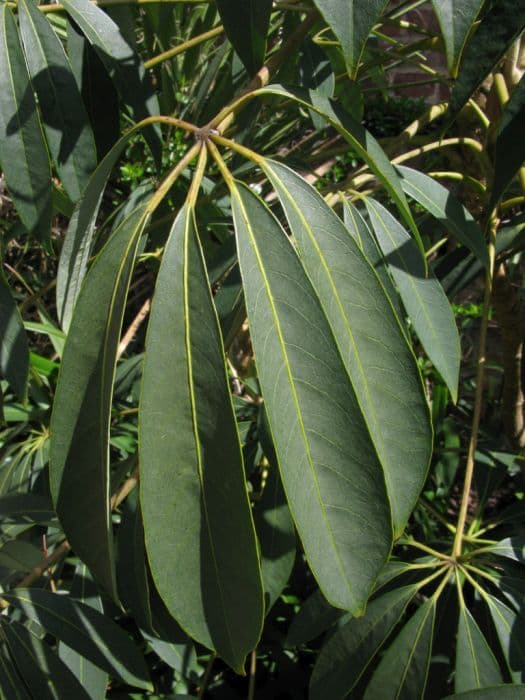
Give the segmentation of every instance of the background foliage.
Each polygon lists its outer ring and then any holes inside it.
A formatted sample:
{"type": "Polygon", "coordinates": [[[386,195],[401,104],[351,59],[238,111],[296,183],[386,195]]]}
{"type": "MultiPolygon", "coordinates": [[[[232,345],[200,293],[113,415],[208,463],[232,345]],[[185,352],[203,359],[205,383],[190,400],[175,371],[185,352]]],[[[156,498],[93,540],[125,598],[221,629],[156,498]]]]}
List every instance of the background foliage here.
{"type": "Polygon", "coordinates": [[[58,6],[19,0],[0,4],[0,161],[1,165],[0,400],[0,698],[366,698],[518,698],[524,696],[523,345],[525,330],[523,283],[525,61],[522,37],[525,9],[510,0],[413,1],[299,0],[253,2],[65,0],[58,6]]]}

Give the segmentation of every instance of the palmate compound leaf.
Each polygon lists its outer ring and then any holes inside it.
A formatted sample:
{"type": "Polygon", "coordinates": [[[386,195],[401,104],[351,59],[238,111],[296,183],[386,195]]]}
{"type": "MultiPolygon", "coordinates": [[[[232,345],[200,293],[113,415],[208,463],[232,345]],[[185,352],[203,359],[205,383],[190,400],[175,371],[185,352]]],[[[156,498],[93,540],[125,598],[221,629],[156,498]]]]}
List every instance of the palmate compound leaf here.
{"type": "Polygon", "coordinates": [[[95,143],[87,114],[69,62],[62,45],[45,16],[31,0],[23,0],[19,5],[19,16],[21,36],[34,89],[37,93],[47,139],[51,154],[65,189],[73,201],[77,201],[90,175],[96,166],[97,159],[95,143]]]}
{"type": "Polygon", "coordinates": [[[389,554],[392,543],[391,514],[382,470],[328,324],[317,297],[294,249],[277,220],[259,198],[247,187],[240,183],[232,186],[232,208],[247,309],[259,378],[286,496],[311,569],[327,599],[334,605],[361,614],[378,573],[389,554]]]}
{"type": "Polygon", "coordinates": [[[242,673],[245,657],[257,644],[261,632],[263,616],[263,593],[254,527],[247,495],[240,447],[228,384],[220,332],[191,209],[184,205],[175,220],[163,257],[156,285],[148,329],[139,417],[140,493],[147,552],[155,584],[168,610],[193,638],[215,651],[237,671],[242,673]]]}
{"type": "Polygon", "coordinates": [[[376,201],[367,197],[366,202],[371,224],[391,274],[396,284],[408,315],[417,334],[428,356],[442,376],[450,390],[453,400],[457,400],[460,358],[459,336],[450,304],[439,282],[430,271],[426,271],[419,252],[410,236],[388,210],[376,201]]]}
{"type": "Polygon", "coordinates": [[[47,241],[50,234],[52,209],[51,196],[51,170],[42,127],[19,38],[16,23],[8,6],[4,3],[0,9],[0,162],[12,198],[24,226],[41,240],[47,241]]]}
{"type": "Polygon", "coordinates": [[[116,230],[91,267],[82,287],[64,349],[51,420],[50,486],[54,504],[65,533],[75,552],[88,566],[101,585],[116,598],[112,529],[109,496],[109,427],[116,356],[127,292],[140,236],[146,221],[145,208],[141,207],[130,214],[116,230]]]}
{"type": "Polygon", "coordinates": [[[408,345],[395,313],[378,278],[343,223],[325,202],[319,193],[291,169],[277,162],[266,160],[262,165],[280,199],[299,253],[331,328],[353,388],[372,443],[382,465],[392,512],[395,538],[401,536],[426,478],[432,445],[432,435],[428,408],[414,354],[408,345]]]}

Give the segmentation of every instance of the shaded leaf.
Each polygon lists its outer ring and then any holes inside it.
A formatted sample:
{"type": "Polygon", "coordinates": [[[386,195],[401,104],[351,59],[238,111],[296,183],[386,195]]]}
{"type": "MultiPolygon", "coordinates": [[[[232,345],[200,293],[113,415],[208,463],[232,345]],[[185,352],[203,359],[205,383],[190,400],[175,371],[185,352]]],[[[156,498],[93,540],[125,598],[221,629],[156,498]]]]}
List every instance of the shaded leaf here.
{"type": "Polygon", "coordinates": [[[67,230],[60,257],[57,275],[57,290],[56,294],[57,312],[62,327],[66,333],[70,325],[74,307],[86,272],[89,259],[92,251],[96,220],[106,184],[112,170],[125,148],[134,130],[132,129],[118,141],[94,171],[82,196],[76,205],[67,230]]]}
{"type": "Polygon", "coordinates": [[[197,657],[194,645],[190,641],[184,634],[179,642],[168,642],[148,634],[142,634],[156,654],[167,664],[183,676],[183,677],[188,678],[193,675],[197,675],[200,669],[197,661],[197,657]]]}
{"type": "Polygon", "coordinates": [[[342,222],[314,188],[292,170],[273,161],[264,161],[263,166],[280,199],[301,258],[329,323],[358,402],[370,439],[382,465],[392,512],[395,538],[402,534],[426,478],[432,447],[432,435],[427,404],[416,360],[379,280],[342,222]]]}
{"type": "Polygon", "coordinates": [[[73,600],[68,596],[55,594],[44,590],[33,589],[17,589],[16,593],[5,594],[5,598],[23,612],[28,618],[37,622],[48,632],[115,677],[131,685],[148,690],[152,689],[147,668],[141,653],[123,630],[110,619],[87,605],[73,600]]]}
{"type": "Polygon", "coordinates": [[[424,248],[417,228],[401,185],[399,176],[377,140],[359,122],[355,120],[336,103],[313,90],[306,90],[295,88],[290,88],[279,85],[271,85],[256,91],[251,95],[275,94],[291,99],[321,114],[350,144],[355,152],[365,161],[393,199],[400,212],[413,234],[423,254],[424,248]]]}
{"type": "Polygon", "coordinates": [[[517,536],[506,538],[495,544],[490,547],[490,553],[509,558],[521,563],[525,563],[525,537],[517,536]]]}
{"type": "Polygon", "coordinates": [[[361,58],[365,44],[374,25],[378,20],[387,4],[387,0],[345,0],[344,2],[331,0],[314,0],[315,4],[340,42],[350,76],[355,79],[357,75],[361,58]]]}
{"type": "Polygon", "coordinates": [[[42,552],[30,543],[23,540],[15,540],[7,541],[0,549],[0,566],[10,569],[17,572],[28,572],[41,564],[43,557],[42,552]]]}
{"type": "Polygon", "coordinates": [[[447,696],[444,700],[522,700],[525,695],[525,685],[498,685],[447,696]]]}
{"type": "Polygon", "coordinates": [[[487,641],[469,610],[463,605],[460,609],[456,647],[456,659],[454,683],[455,691],[459,693],[469,690],[498,684],[502,682],[501,672],[498,664],[487,641]]]}
{"type": "Polygon", "coordinates": [[[31,0],[22,0],[18,7],[21,36],[33,86],[37,94],[49,148],[64,188],[74,202],[78,199],[97,163],[96,147],[85,108],[67,57],[61,43],[45,17],[31,0]]]}
{"type": "Polygon", "coordinates": [[[426,273],[419,253],[409,235],[394,217],[377,201],[367,198],[366,205],[374,232],[400,294],[411,322],[427,354],[445,381],[451,392],[454,402],[457,398],[460,357],[459,337],[453,314],[447,298],[441,286],[430,271],[426,273]]]}
{"type": "Polygon", "coordinates": [[[82,287],[64,350],[51,419],[50,487],[55,508],[72,547],[103,586],[115,597],[116,593],[113,555],[113,541],[109,497],[109,428],[116,357],[126,297],[140,235],[145,223],[145,213],[142,207],[129,216],[116,231],[95,260],[82,287]]]}
{"type": "Polygon", "coordinates": [[[18,674],[13,661],[9,654],[5,640],[0,640],[0,698],[3,700],[31,700],[30,696],[22,679],[18,674]]]}
{"type": "Polygon", "coordinates": [[[431,598],[421,605],[402,629],[389,647],[374,673],[364,695],[364,700],[415,700],[424,696],[432,647],[432,641],[436,609],[435,599],[431,598]]]}
{"type": "MultiPolygon", "coordinates": [[[[107,672],[93,663],[87,658],[63,642],[59,643],[59,656],[80,682],[87,693],[92,700],[104,700],[106,696],[106,690],[108,678],[107,672]]],[[[76,568],[70,592],[71,597],[88,605],[100,613],[104,613],[102,602],[96,586],[85,564],[80,563],[76,568]]]]}
{"type": "Polygon", "coordinates": [[[11,655],[14,660],[19,671],[33,696],[47,700],[63,700],[67,698],[77,698],[81,700],[89,700],[89,696],[76,678],[50,647],[33,634],[25,626],[13,621],[9,623],[4,623],[1,628],[9,647],[11,655]]]}
{"type": "Polygon", "coordinates": [[[221,338],[202,255],[196,234],[192,210],[185,205],[176,218],[162,259],[149,321],[139,419],[140,485],[146,544],[152,575],[160,595],[169,611],[192,637],[217,652],[238,672],[242,672],[245,656],[257,643],[262,626],[263,596],[254,529],[247,496],[239,442],[227,380],[221,338]],[[166,537],[166,532],[174,532],[174,538],[166,537]]]}
{"type": "Polygon", "coordinates": [[[318,589],[303,602],[299,611],[292,620],[286,639],[285,646],[289,647],[298,646],[309,642],[316,638],[331,627],[342,618],[346,614],[341,609],[331,606],[326,600],[319,589],[318,589]]]}
{"type": "Polygon", "coordinates": [[[483,0],[432,0],[432,4],[438,20],[444,40],[447,59],[448,70],[452,77],[456,77],[460,59],[466,42],[475,20],[483,4],[483,0]]]}
{"type": "Polygon", "coordinates": [[[216,0],[216,5],[229,40],[243,63],[250,76],[256,73],[263,63],[266,51],[266,38],[269,28],[272,0],[243,0],[242,4],[235,0],[216,0]]]}
{"type": "Polygon", "coordinates": [[[0,161],[10,193],[24,226],[46,244],[50,236],[52,208],[51,170],[42,127],[19,38],[16,24],[12,14],[7,5],[3,4],[0,11],[0,161]]]}
{"type": "MultiPolygon", "coordinates": [[[[109,74],[114,81],[123,100],[130,109],[134,120],[138,121],[159,113],[158,101],[140,58],[127,41],[116,24],[104,11],[88,0],[64,0],[64,6],[69,15],[73,18],[94,48],[109,74]]],[[[160,130],[158,125],[145,130],[145,137],[156,160],[160,162],[161,149],[160,130]]]]}
{"type": "Polygon", "coordinates": [[[454,118],[471,96],[486,76],[495,68],[509,47],[522,31],[525,25],[525,5],[514,0],[499,0],[493,4],[483,19],[477,30],[466,46],[461,63],[458,76],[451,93],[449,111],[449,119],[454,118]]]}
{"type": "Polygon", "coordinates": [[[411,168],[400,166],[395,166],[401,177],[401,183],[405,193],[422,205],[428,212],[442,223],[444,227],[452,233],[457,239],[461,243],[472,251],[488,270],[489,264],[489,256],[483,233],[479,226],[470,213],[453,194],[439,183],[425,174],[411,168]]]}
{"type": "Polygon", "coordinates": [[[276,465],[270,466],[262,498],[257,502],[254,511],[254,519],[260,547],[262,573],[265,595],[265,609],[267,613],[280,595],[286,585],[291,574],[295,559],[296,549],[296,541],[294,524],[290,514],[276,465]]]}
{"type": "Polygon", "coordinates": [[[27,392],[27,384],[29,368],[29,352],[27,339],[22,320],[15,301],[12,296],[7,281],[0,269],[0,373],[9,383],[20,400],[24,402],[27,392]]]}
{"type": "Polygon", "coordinates": [[[333,605],[362,613],[374,580],[388,555],[392,539],[390,511],[381,467],[370,443],[358,404],[319,302],[287,236],[269,210],[247,186],[232,187],[232,207],[247,309],[259,378],[286,496],[310,566],[325,596],[333,605]]]}
{"type": "Polygon", "coordinates": [[[417,586],[406,586],[383,595],[369,603],[365,615],[360,618],[353,618],[338,628],[322,647],[313,670],[310,682],[310,699],[315,700],[329,698],[333,700],[343,699],[354,687],[379,649],[401,617],[409,602],[417,591],[417,586]]]}
{"type": "Polygon", "coordinates": [[[522,617],[514,612],[515,611],[493,596],[486,594],[486,599],[497,634],[504,653],[505,659],[512,677],[514,683],[519,683],[525,679],[525,628],[522,617]]]}
{"type": "Polygon", "coordinates": [[[523,75],[513,91],[508,102],[504,108],[499,125],[496,145],[495,168],[490,207],[494,207],[518,170],[522,167],[525,160],[525,152],[523,136],[523,126],[525,119],[525,75],[523,75]]]}

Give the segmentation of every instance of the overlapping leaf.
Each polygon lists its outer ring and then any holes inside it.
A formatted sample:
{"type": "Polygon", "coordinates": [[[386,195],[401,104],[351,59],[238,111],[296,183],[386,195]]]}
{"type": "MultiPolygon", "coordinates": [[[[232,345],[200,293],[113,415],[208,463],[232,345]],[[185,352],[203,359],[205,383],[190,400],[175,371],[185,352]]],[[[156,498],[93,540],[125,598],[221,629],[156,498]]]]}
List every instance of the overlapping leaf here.
{"type": "Polygon", "coordinates": [[[250,75],[254,74],[263,65],[266,49],[266,38],[269,27],[272,4],[272,0],[243,0],[242,4],[234,0],[217,0],[217,8],[229,39],[250,75]]]}
{"type": "Polygon", "coordinates": [[[331,328],[353,388],[372,443],[382,465],[392,512],[395,536],[400,536],[414,507],[426,477],[431,452],[432,436],[426,400],[415,358],[400,327],[399,323],[379,280],[342,222],[314,188],[292,170],[274,161],[265,161],[263,166],[279,197],[304,266],[309,276],[331,328]]]}
{"type": "Polygon", "coordinates": [[[437,16],[445,44],[448,68],[452,77],[456,77],[459,63],[467,39],[477,15],[483,3],[483,0],[432,0],[432,5],[437,16]]]}
{"type": "Polygon", "coordinates": [[[29,353],[26,333],[15,301],[12,296],[7,281],[0,269],[0,373],[9,383],[20,399],[24,400],[27,390],[27,383],[29,368],[29,353]]]}
{"type": "MultiPolygon", "coordinates": [[[[119,28],[109,16],[89,0],[64,0],[64,6],[69,15],[73,18],[94,48],[116,85],[125,103],[130,107],[133,117],[137,121],[150,116],[159,114],[158,101],[140,58],[123,36],[119,28]]],[[[159,161],[161,151],[160,130],[156,127],[147,129],[145,135],[155,158],[159,161]]]]}
{"type": "Polygon", "coordinates": [[[141,479],[141,496],[147,552],[155,584],[168,610],[192,637],[219,653],[232,667],[241,673],[246,654],[256,646],[261,631],[263,611],[263,595],[254,529],[247,496],[240,448],[226,375],[220,332],[194,224],[193,211],[186,206],[179,212],[165,250],[157,282],[148,330],[139,423],[141,479]]]}
{"type": "Polygon", "coordinates": [[[456,661],[454,687],[457,693],[473,689],[496,685],[502,682],[501,671],[492,651],[488,643],[468,608],[462,606],[460,610],[456,648],[456,661]]]}
{"type": "Polygon", "coordinates": [[[329,697],[333,700],[343,700],[352,690],[378,650],[387,638],[402,615],[406,607],[417,591],[417,586],[406,586],[381,596],[370,603],[364,617],[350,620],[339,627],[323,646],[316,662],[310,682],[310,700],[320,700],[329,697]]]}
{"type": "Polygon", "coordinates": [[[400,294],[411,322],[427,354],[449,387],[454,400],[457,399],[460,357],[459,337],[452,310],[440,284],[430,272],[426,272],[419,253],[409,235],[387,209],[377,202],[367,197],[366,204],[372,226],[379,244],[400,294]]]}
{"type": "Polygon", "coordinates": [[[354,79],[357,75],[361,58],[365,44],[374,25],[378,20],[387,4],[387,0],[348,0],[336,2],[332,0],[314,0],[315,4],[340,42],[350,76],[354,79]]]}
{"type": "Polygon", "coordinates": [[[59,595],[40,589],[17,589],[16,593],[5,594],[5,599],[17,607],[30,619],[35,621],[51,634],[115,677],[138,688],[151,689],[148,671],[142,655],[129,636],[111,619],[82,603],[72,600],[69,596],[59,595]]]}
{"type": "Polygon", "coordinates": [[[128,287],[139,239],[145,220],[144,208],[138,208],[119,226],[92,266],[82,288],[65,346],[55,397],[50,429],[51,433],[50,479],[52,497],[65,533],[79,557],[87,564],[94,575],[109,592],[116,596],[113,555],[113,538],[109,499],[109,428],[113,382],[117,350],[128,287]]]}
{"type": "Polygon", "coordinates": [[[271,85],[254,92],[252,95],[274,94],[291,99],[319,113],[347,140],[358,155],[364,160],[392,198],[417,241],[423,254],[424,249],[418,230],[409,207],[399,178],[393,166],[380,145],[370,132],[333,101],[313,90],[307,90],[286,87],[279,85],[271,85]]]}
{"type": "Polygon", "coordinates": [[[95,142],[84,105],[67,57],[61,43],[45,17],[31,0],[23,0],[19,5],[20,31],[33,86],[37,93],[49,149],[65,189],[73,201],[77,201],[96,165],[97,160],[95,142]]]}
{"type": "Polygon", "coordinates": [[[247,309],[259,378],[287,499],[311,568],[324,594],[331,603],[359,614],[363,610],[375,578],[389,553],[392,537],[390,510],[381,467],[367,433],[357,400],[339,355],[327,321],[309,280],[294,250],[277,220],[250,189],[241,184],[232,188],[232,207],[247,309]]]}
{"type": "Polygon", "coordinates": [[[434,624],[436,613],[436,599],[430,598],[420,606],[390,645],[373,675],[364,695],[364,700],[382,700],[424,698],[431,653],[434,624]]]}
{"type": "Polygon", "coordinates": [[[0,9],[0,162],[12,197],[23,224],[40,239],[47,242],[50,235],[52,206],[51,199],[51,170],[42,127],[19,38],[16,24],[8,6],[4,3],[0,9]]]}
{"type": "Polygon", "coordinates": [[[495,597],[487,594],[486,599],[490,612],[513,682],[518,683],[522,682],[525,678],[525,629],[523,618],[519,615],[510,607],[505,604],[495,597]]]}

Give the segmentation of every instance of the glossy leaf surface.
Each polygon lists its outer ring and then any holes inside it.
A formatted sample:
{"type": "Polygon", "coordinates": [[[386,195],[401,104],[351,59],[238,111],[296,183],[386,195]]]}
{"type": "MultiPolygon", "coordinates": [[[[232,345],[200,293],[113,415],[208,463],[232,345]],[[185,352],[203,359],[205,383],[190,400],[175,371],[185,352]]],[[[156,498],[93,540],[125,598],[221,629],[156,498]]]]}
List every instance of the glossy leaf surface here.
{"type": "Polygon", "coordinates": [[[356,77],[365,44],[374,25],[378,20],[387,3],[386,0],[348,0],[336,2],[332,0],[313,0],[340,43],[351,78],[356,77]]]}
{"type": "Polygon", "coordinates": [[[286,496],[310,566],[324,594],[332,604],[358,613],[362,612],[374,580],[389,553],[392,537],[390,510],[381,467],[369,439],[355,394],[348,379],[327,321],[309,280],[286,234],[264,204],[244,184],[232,188],[232,207],[247,309],[258,372],[286,496]]]}
{"type": "Polygon", "coordinates": [[[162,260],[149,321],[139,421],[141,497],[147,552],[155,584],[168,610],[192,637],[219,653],[232,667],[241,673],[246,654],[256,646],[261,631],[263,611],[263,595],[254,528],[247,496],[240,448],[227,380],[221,337],[191,210],[184,206],[176,218],[162,260]]]}
{"type": "Polygon", "coordinates": [[[314,188],[288,167],[272,161],[265,161],[264,168],[280,199],[301,258],[328,320],[359,404],[372,443],[381,461],[392,511],[395,536],[400,536],[414,507],[426,477],[431,452],[432,436],[427,405],[415,358],[407,343],[395,314],[378,278],[343,223],[314,188]]]}
{"type": "Polygon", "coordinates": [[[374,232],[400,294],[411,322],[427,354],[447,384],[455,401],[457,397],[460,359],[459,337],[453,314],[447,298],[441,286],[430,271],[426,274],[420,254],[410,236],[386,208],[377,202],[367,198],[366,205],[374,232]]]}
{"type": "Polygon", "coordinates": [[[51,170],[44,135],[18,34],[18,30],[10,9],[4,4],[0,9],[0,161],[10,193],[22,221],[26,228],[41,240],[47,242],[50,235],[52,206],[51,199],[51,170]]]}
{"type": "Polygon", "coordinates": [[[109,428],[115,363],[127,291],[140,235],[144,224],[144,209],[138,209],[123,222],[97,257],[86,278],[80,294],[64,350],[51,421],[50,485],[54,504],[67,537],[78,555],[89,567],[95,577],[112,595],[116,596],[113,554],[113,541],[109,497],[109,428]]]}
{"type": "Polygon", "coordinates": [[[19,16],[21,36],[33,86],[37,94],[48,144],[64,188],[73,201],[77,201],[97,163],[96,147],[88,117],[69,62],[61,43],[44,15],[31,0],[23,0],[19,6],[19,16]]]}

